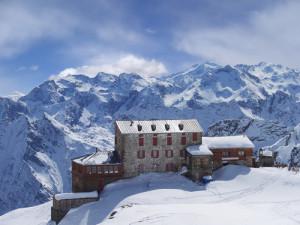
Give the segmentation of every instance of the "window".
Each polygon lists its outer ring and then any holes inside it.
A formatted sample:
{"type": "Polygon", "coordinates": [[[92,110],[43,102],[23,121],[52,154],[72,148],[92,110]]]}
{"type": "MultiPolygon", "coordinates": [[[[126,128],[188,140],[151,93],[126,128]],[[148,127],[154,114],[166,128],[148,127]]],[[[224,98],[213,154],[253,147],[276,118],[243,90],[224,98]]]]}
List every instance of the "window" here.
{"type": "Polygon", "coordinates": [[[106,165],[103,169],[105,174],[108,174],[109,172],[108,167],[106,165]]]}
{"type": "Polygon", "coordinates": [[[169,158],[173,157],[173,150],[167,150],[165,151],[165,155],[168,159],[169,158]]]}
{"type": "Polygon", "coordinates": [[[152,140],[153,146],[157,146],[158,141],[157,134],[154,134],[152,140]]]}
{"type": "Polygon", "coordinates": [[[173,163],[167,163],[166,166],[166,171],[174,171],[175,169],[175,167],[173,163]]]}
{"type": "Polygon", "coordinates": [[[97,172],[98,174],[102,174],[102,170],[101,166],[98,166],[97,168],[97,172]]]}
{"type": "Polygon", "coordinates": [[[139,146],[144,146],[144,137],[141,133],[139,136],[139,146]]]}
{"type": "Polygon", "coordinates": [[[118,173],[119,172],[118,167],[119,166],[114,166],[114,173],[118,173]]]}
{"type": "Polygon", "coordinates": [[[241,150],[238,152],[239,156],[244,156],[245,154],[245,152],[241,150]]]}
{"type": "Polygon", "coordinates": [[[186,145],[186,138],[187,137],[183,136],[181,138],[181,145],[186,145]]]}
{"type": "Polygon", "coordinates": [[[159,150],[152,150],[151,155],[152,158],[158,158],[159,156],[159,150]]]}
{"type": "Polygon", "coordinates": [[[185,157],[185,150],[183,149],[184,150],[180,150],[180,157],[185,157]]]}
{"type": "Polygon", "coordinates": [[[229,152],[225,151],[223,151],[222,154],[223,157],[228,157],[229,156],[229,152]]]}
{"type": "Polygon", "coordinates": [[[88,166],[87,165],[86,170],[88,174],[91,174],[91,168],[92,167],[88,166]]]}
{"type": "Polygon", "coordinates": [[[137,153],[137,158],[141,159],[145,158],[145,150],[138,150],[137,153]]]}
{"type": "Polygon", "coordinates": [[[171,134],[168,134],[167,139],[167,145],[172,145],[172,138],[171,134]]]}
{"type": "Polygon", "coordinates": [[[96,166],[92,166],[92,173],[96,173],[97,167],[96,166]]]}
{"type": "Polygon", "coordinates": [[[192,135],[192,139],[193,141],[197,141],[198,137],[197,138],[197,133],[193,133],[192,135]]]}
{"type": "Polygon", "coordinates": [[[114,169],[113,166],[109,166],[109,173],[114,173],[114,169]]]}
{"type": "Polygon", "coordinates": [[[143,173],[144,171],[144,164],[139,164],[137,168],[137,169],[139,173],[143,173]]]}

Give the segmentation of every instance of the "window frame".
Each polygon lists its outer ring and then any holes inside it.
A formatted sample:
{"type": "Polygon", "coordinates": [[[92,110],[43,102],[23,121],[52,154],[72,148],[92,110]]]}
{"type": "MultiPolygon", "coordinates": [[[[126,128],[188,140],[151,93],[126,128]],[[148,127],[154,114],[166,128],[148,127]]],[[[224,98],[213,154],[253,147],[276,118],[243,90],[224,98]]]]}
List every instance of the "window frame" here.
{"type": "Polygon", "coordinates": [[[171,133],[168,133],[167,136],[167,145],[172,145],[172,137],[171,133]]]}
{"type": "Polygon", "coordinates": [[[157,146],[158,144],[158,138],[156,134],[154,134],[152,138],[152,144],[153,146],[157,146]]]}
{"type": "Polygon", "coordinates": [[[197,132],[193,132],[192,135],[192,140],[193,142],[198,141],[198,133],[197,132]]]}
{"type": "Polygon", "coordinates": [[[187,144],[187,140],[186,136],[182,136],[181,139],[181,145],[186,145],[187,144]]]}
{"type": "Polygon", "coordinates": [[[140,159],[144,159],[145,157],[145,150],[138,150],[137,153],[137,158],[140,159]]]}
{"type": "Polygon", "coordinates": [[[175,155],[174,154],[172,149],[169,149],[165,150],[165,157],[167,158],[171,158],[175,155]]]}
{"type": "Polygon", "coordinates": [[[144,146],[144,135],[143,134],[139,134],[138,145],[140,146],[144,146]]]}
{"type": "Polygon", "coordinates": [[[152,150],[151,153],[151,158],[159,158],[159,150],[152,150]],[[155,153],[155,154],[154,155],[154,153],[155,153]]]}

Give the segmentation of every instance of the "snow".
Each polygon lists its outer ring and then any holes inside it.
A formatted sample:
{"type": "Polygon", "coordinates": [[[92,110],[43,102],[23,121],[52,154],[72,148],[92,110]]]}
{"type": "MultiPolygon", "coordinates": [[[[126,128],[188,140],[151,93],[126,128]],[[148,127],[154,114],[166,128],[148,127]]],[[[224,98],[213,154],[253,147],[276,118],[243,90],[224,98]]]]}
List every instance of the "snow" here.
{"type": "Polygon", "coordinates": [[[254,145],[249,139],[246,135],[236,135],[238,136],[234,136],[214,137],[203,137],[202,139],[202,143],[206,145],[211,149],[226,148],[252,148],[256,147],[254,145]]]}
{"type": "Polygon", "coordinates": [[[195,145],[189,146],[186,148],[187,152],[191,154],[191,155],[198,156],[209,155],[213,155],[213,154],[209,149],[207,145],[201,144],[203,145],[195,145]]]}
{"type": "Polygon", "coordinates": [[[89,155],[84,156],[73,160],[75,162],[84,165],[97,165],[109,162],[110,160],[110,156],[109,152],[97,150],[96,152],[89,155]]]}
{"type": "Polygon", "coordinates": [[[96,191],[92,191],[94,192],[85,192],[69,193],[65,193],[55,194],[55,199],[58,200],[72,199],[89,198],[98,198],[98,192],[96,191]]]}
{"type": "Polygon", "coordinates": [[[51,211],[52,201],[45,203],[37,206],[25,208],[21,208],[11,211],[4,215],[0,216],[0,225],[55,225],[55,223],[50,223],[49,220],[50,222],[51,211]]]}
{"type": "MultiPolygon", "coordinates": [[[[141,175],[131,179],[121,180],[106,186],[104,191],[101,195],[99,201],[87,204],[71,210],[61,222],[60,225],[71,225],[75,224],[86,225],[113,225],[136,224],[146,225],[151,224],[179,225],[184,224],[195,224],[218,225],[222,224],[239,225],[264,225],[268,224],[277,225],[295,225],[300,223],[300,215],[299,211],[300,205],[300,174],[290,173],[287,169],[271,168],[252,168],[230,165],[217,170],[213,175],[213,181],[204,186],[196,184],[182,176],[174,173],[153,173],[141,175]]],[[[0,217],[0,225],[19,225],[23,224],[38,225],[46,225],[50,215],[50,205],[48,204],[13,211],[0,217]]]]}
{"type": "Polygon", "coordinates": [[[196,119],[191,119],[187,120],[147,120],[139,121],[135,120],[119,121],[121,120],[116,121],[116,125],[117,125],[121,133],[127,134],[130,133],[162,133],[195,132],[203,132],[203,130],[199,123],[196,119]],[[137,130],[139,125],[142,127],[141,131],[137,130]],[[169,125],[169,129],[167,130],[165,126],[166,124],[169,125]],[[179,124],[183,125],[182,129],[179,128],[179,124]],[[155,129],[153,130],[151,125],[155,125],[155,129]]]}
{"type": "Polygon", "coordinates": [[[261,153],[259,154],[263,154],[261,155],[271,157],[273,156],[273,152],[269,150],[263,150],[259,152],[261,153]]]}

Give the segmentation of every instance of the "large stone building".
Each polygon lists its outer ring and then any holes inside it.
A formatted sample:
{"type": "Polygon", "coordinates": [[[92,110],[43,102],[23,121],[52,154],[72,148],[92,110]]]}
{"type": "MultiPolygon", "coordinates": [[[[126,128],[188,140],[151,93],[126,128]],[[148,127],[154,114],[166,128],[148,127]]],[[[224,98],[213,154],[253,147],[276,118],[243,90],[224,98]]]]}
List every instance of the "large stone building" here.
{"type": "Polygon", "coordinates": [[[115,127],[116,131],[115,142],[115,146],[124,168],[124,177],[131,177],[146,172],[155,172],[178,171],[185,162],[185,147],[192,145],[201,145],[202,141],[203,130],[197,120],[151,120],[149,121],[116,121],[115,127]]]}

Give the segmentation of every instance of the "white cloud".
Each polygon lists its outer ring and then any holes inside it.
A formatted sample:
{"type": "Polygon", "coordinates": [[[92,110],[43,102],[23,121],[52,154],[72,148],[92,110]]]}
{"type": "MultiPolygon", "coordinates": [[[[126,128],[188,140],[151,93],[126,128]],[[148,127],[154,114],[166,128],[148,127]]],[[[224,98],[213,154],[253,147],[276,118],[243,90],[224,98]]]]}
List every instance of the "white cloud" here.
{"type": "Polygon", "coordinates": [[[268,61],[276,63],[282,63],[291,66],[299,67],[300,37],[300,28],[299,24],[300,18],[300,2],[294,1],[285,1],[284,4],[277,5],[273,8],[252,14],[247,24],[234,24],[229,26],[218,28],[207,28],[184,30],[177,33],[175,44],[178,49],[193,55],[198,56],[207,60],[212,60],[222,64],[249,63],[255,63],[259,61],[268,61]]]}
{"type": "Polygon", "coordinates": [[[36,41],[43,38],[52,38],[59,39],[68,36],[74,28],[76,24],[76,18],[72,17],[62,10],[48,7],[35,7],[29,2],[24,3],[20,2],[17,3],[6,1],[0,3],[0,57],[10,57],[25,50],[36,41]]]}
{"type": "MultiPolygon", "coordinates": [[[[119,75],[118,74],[122,73],[136,73],[146,77],[156,76],[166,74],[167,70],[164,64],[154,59],[147,59],[130,54],[121,56],[117,59],[115,63],[108,63],[89,65],[73,68],[68,68],[62,71],[58,75],[50,77],[53,78],[58,77],[64,77],[68,75],[82,74],[86,74],[92,77],[96,75],[97,73],[102,72],[119,75]]],[[[103,62],[103,58],[101,56],[97,62],[103,62]]],[[[92,60],[94,63],[98,60],[94,59],[92,60]]]]}

